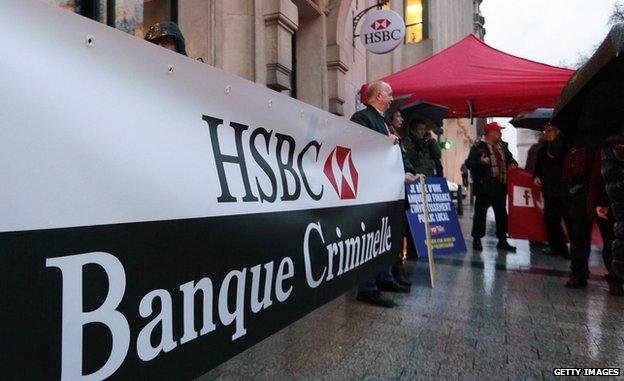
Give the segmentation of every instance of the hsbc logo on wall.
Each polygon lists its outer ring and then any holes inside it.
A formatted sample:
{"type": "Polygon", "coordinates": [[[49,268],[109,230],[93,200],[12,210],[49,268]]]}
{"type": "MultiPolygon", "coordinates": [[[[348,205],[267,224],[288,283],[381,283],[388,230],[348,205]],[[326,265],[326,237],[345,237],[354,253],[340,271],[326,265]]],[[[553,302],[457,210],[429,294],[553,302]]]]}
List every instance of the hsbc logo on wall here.
{"type": "Polygon", "coordinates": [[[360,39],[365,48],[370,51],[377,54],[383,54],[391,51],[401,44],[405,35],[405,24],[403,18],[396,12],[389,10],[377,10],[369,13],[360,31],[360,39]]]}
{"type": "Polygon", "coordinates": [[[250,130],[249,126],[235,122],[225,123],[223,119],[204,115],[203,120],[208,124],[213,153],[221,191],[217,199],[218,203],[243,202],[260,202],[295,201],[300,199],[304,193],[314,200],[319,201],[323,197],[325,190],[324,184],[318,181],[319,176],[310,176],[309,172],[322,170],[327,181],[341,200],[357,199],[359,174],[354,162],[351,148],[336,145],[324,160],[320,156],[322,144],[314,139],[299,147],[293,137],[260,127],[250,130]],[[237,197],[232,193],[234,182],[242,178],[244,195],[237,197]],[[226,141],[220,137],[220,131],[230,128],[235,139],[226,141]],[[251,175],[251,164],[261,169],[262,182],[258,175],[251,175]],[[224,154],[224,147],[235,148],[236,154],[224,154]],[[245,154],[247,146],[251,155],[245,154]]]}

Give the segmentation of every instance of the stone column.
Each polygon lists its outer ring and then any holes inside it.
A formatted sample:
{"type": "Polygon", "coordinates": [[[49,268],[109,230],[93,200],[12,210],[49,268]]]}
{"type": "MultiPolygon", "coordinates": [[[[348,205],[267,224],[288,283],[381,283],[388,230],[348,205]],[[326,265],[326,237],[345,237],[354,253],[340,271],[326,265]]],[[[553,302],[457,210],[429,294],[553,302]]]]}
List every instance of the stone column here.
{"type": "Polygon", "coordinates": [[[263,13],[265,24],[265,55],[267,72],[266,79],[266,86],[277,91],[291,90],[290,75],[292,71],[292,35],[298,30],[298,8],[289,0],[265,0],[263,3],[263,13]]]}
{"type": "Polygon", "coordinates": [[[214,0],[187,0],[183,2],[179,2],[178,11],[178,21],[185,38],[188,55],[193,58],[201,57],[204,62],[211,65],[215,66],[214,21],[214,0]]]}
{"type": "Polygon", "coordinates": [[[345,100],[345,84],[346,80],[345,76],[349,68],[340,45],[336,44],[327,46],[327,64],[329,101],[328,108],[329,112],[339,115],[345,115],[345,111],[343,107],[345,100]]]}
{"type": "Polygon", "coordinates": [[[315,15],[306,17],[300,20],[300,28],[297,34],[297,98],[305,102],[326,110],[328,109],[327,94],[326,41],[326,16],[322,13],[319,15],[315,15]]]}
{"type": "MultiPolygon", "coordinates": [[[[352,65],[355,65],[356,60],[353,56],[353,48],[351,44],[351,27],[354,1],[350,0],[345,1],[333,0],[327,2],[326,9],[326,56],[325,58],[327,74],[327,108],[329,112],[339,115],[345,115],[345,98],[352,95],[347,93],[347,74],[352,65]]],[[[365,67],[365,62],[360,63],[365,67]]],[[[352,110],[347,110],[351,114],[352,110]]]]}

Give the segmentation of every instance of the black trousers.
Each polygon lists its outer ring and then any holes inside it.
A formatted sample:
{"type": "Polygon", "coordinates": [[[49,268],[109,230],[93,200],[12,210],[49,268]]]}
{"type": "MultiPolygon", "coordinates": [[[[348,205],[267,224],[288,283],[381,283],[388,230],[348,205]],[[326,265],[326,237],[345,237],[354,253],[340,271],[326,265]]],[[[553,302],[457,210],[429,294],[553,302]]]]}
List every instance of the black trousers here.
{"type": "Polygon", "coordinates": [[[568,252],[564,233],[562,228],[561,221],[564,220],[567,229],[570,233],[571,225],[568,215],[566,198],[564,196],[558,197],[548,196],[544,196],[544,218],[549,246],[554,253],[561,254],[567,254],[568,252]]]}
{"type": "Polygon", "coordinates": [[[508,219],[506,207],[507,188],[505,184],[497,184],[493,195],[483,194],[475,194],[475,201],[472,232],[472,237],[480,239],[485,235],[486,229],[486,217],[488,208],[491,206],[494,212],[496,223],[496,235],[499,240],[506,240],[508,229],[508,219]]]}
{"type": "Polygon", "coordinates": [[[611,212],[609,218],[605,219],[599,218],[591,219],[587,217],[587,194],[580,191],[580,193],[570,195],[569,200],[570,226],[571,232],[570,236],[571,244],[571,269],[572,275],[587,279],[589,276],[588,262],[591,249],[591,235],[594,221],[597,223],[603,242],[602,256],[605,267],[608,273],[605,277],[607,281],[622,284],[622,279],[613,273],[612,264],[613,255],[612,246],[615,237],[613,227],[615,220],[611,212]]]}

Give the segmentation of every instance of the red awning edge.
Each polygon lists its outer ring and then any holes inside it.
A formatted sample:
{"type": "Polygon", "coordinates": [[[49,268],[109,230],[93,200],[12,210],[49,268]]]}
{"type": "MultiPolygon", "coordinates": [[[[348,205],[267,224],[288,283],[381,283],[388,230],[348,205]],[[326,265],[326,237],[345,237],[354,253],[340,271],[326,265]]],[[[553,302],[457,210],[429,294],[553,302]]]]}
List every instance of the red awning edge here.
{"type": "MultiPolygon", "coordinates": [[[[448,117],[513,117],[523,112],[539,108],[553,108],[562,90],[574,71],[537,62],[508,54],[487,45],[476,36],[471,34],[455,44],[419,63],[381,79],[392,86],[394,97],[413,93],[409,101],[420,100],[445,106],[451,109],[448,117]],[[472,114],[468,105],[472,105],[472,114]]],[[[361,91],[362,99],[367,85],[363,85],[361,91]]]]}

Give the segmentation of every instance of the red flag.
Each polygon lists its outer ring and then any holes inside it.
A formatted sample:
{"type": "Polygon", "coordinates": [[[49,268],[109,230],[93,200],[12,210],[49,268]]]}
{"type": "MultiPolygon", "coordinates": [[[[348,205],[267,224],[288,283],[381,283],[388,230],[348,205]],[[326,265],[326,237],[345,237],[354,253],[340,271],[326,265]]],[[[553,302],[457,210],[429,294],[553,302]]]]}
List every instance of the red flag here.
{"type": "Polygon", "coordinates": [[[528,171],[521,169],[509,169],[508,176],[508,199],[509,221],[509,236],[516,239],[522,239],[546,242],[547,238],[543,213],[543,201],[540,188],[533,183],[533,175],[528,171]]]}
{"type": "MultiPolygon", "coordinates": [[[[533,175],[528,171],[521,169],[510,169],[508,175],[508,199],[509,221],[509,236],[516,239],[524,239],[533,241],[548,242],[545,225],[543,211],[544,205],[540,187],[536,186],[533,182],[533,175]]],[[[600,232],[596,223],[594,221],[591,237],[591,245],[602,246],[603,242],[600,232]]],[[[562,223],[567,242],[569,241],[565,225],[562,223]]]]}

